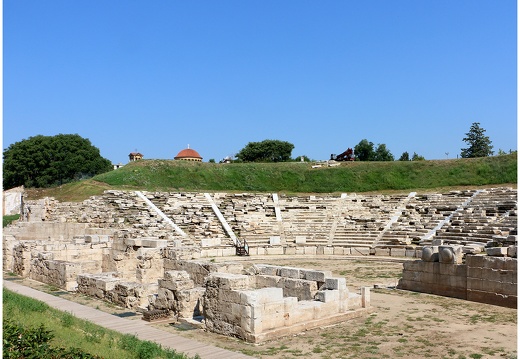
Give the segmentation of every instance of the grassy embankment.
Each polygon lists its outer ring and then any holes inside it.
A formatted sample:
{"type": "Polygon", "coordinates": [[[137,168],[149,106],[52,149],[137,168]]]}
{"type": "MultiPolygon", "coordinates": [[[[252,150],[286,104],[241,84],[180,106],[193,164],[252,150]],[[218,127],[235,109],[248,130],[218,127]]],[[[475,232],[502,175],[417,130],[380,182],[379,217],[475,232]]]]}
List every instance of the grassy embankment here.
{"type": "MultiPolygon", "coordinates": [[[[98,326],[90,322],[78,318],[66,312],[62,312],[49,307],[46,303],[17,294],[4,288],[3,293],[3,310],[4,326],[6,319],[23,328],[37,328],[41,326],[50,331],[54,337],[49,344],[56,348],[77,348],[84,352],[107,359],[132,358],[140,359],[149,358],[178,359],[188,359],[186,355],[170,350],[165,350],[153,342],[139,340],[134,336],[121,334],[98,326]]],[[[35,337],[25,339],[36,341],[40,339],[35,337]]],[[[6,358],[7,353],[3,353],[6,358]]]]}
{"type": "Polygon", "coordinates": [[[312,164],[295,162],[285,163],[237,163],[227,164],[201,163],[167,160],[144,160],[130,163],[121,168],[84,181],[68,184],[57,188],[31,191],[30,198],[40,198],[44,196],[51,196],[63,201],[78,201],[99,194],[108,189],[159,191],[233,191],[299,193],[378,192],[437,189],[453,187],[516,185],[517,179],[517,159],[516,154],[483,158],[427,161],[359,162],[342,163],[335,167],[328,167],[312,168],[312,164]]]}

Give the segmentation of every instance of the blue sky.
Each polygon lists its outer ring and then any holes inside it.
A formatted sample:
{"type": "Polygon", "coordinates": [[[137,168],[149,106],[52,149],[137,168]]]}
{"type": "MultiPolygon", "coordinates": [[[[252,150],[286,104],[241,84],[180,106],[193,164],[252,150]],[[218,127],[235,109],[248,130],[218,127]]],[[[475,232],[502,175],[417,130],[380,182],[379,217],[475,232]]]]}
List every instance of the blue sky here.
{"type": "Polygon", "coordinates": [[[138,150],[147,159],[171,159],[188,144],[207,161],[235,154],[248,143],[272,139],[294,143],[293,157],[304,155],[317,160],[328,159],[331,153],[340,153],[366,139],[377,145],[384,143],[397,160],[403,152],[416,153],[428,159],[456,158],[467,144],[462,141],[473,122],[479,122],[491,140],[495,150],[517,150],[517,3],[513,0],[392,0],[326,0],[322,1],[260,0],[179,1],[175,0],[75,1],[3,0],[3,148],[32,136],[76,133],[88,139],[113,163],[128,163],[128,153],[138,150]]]}

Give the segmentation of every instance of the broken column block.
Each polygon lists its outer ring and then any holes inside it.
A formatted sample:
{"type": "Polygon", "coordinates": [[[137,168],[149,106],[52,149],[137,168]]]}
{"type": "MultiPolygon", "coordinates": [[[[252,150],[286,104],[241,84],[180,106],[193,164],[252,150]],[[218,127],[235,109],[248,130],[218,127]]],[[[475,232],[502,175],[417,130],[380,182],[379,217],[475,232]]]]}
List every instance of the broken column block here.
{"type": "Polygon", "coordinates": [[[438,246],[424,246],[422,252],[421,259],[426,262],[437,262],[439,261],[438,246]]]}
{"type": "Polygon", "coordinates": [[[439,246],[438,251],[439,258],[439,262],[449,264],[462,264],[463,254],[462,246],[439,246]]]}

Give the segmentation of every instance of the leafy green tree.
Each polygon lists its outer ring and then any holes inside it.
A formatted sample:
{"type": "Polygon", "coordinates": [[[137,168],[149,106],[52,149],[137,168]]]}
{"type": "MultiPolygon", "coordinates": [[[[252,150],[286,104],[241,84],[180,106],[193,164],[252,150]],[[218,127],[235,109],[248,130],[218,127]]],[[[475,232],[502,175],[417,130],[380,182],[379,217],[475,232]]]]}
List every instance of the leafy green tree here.
{"type": "Polygon", "coordinates": [[[76,134],[61,134],[54,136],[48,136],[38,135],[10,145],[3,153],[3,185],[6,189],[22,185],[29,187],[48,187],[86,178],[112,170],[111,162],[100,155],[99,149],[93,146],[90,141],[76,134]]]}
{"type": "Polygon", "coordinates": [[[412,161],[422,161],[426,159],[422,156],[421,156],[414,152],[413,156],[412,157],[412,161]]]}
{"type": "Polygon", "coordinates": [[[474,122],[471,127],[465,138],[462,140],[467,143],[469,147],[461,149],[461,157],[466,158],[485,157],[493,155],[492,147],[489,137],[484,134],[486,130],[480,127],[480,123],[474,122]]]}
{"type": "Polygon", "coordinates": [[[379,144],[375,152],[373,160],[376,161],[394,161],[394,157],[387,148],[385,144],[379,144]]]}
{"type": "Polygon", "coordinates": [[[410,160],[409,153],[405,151],[405,153],[404,151],[399,159],[399,161],[408,161],[410,160]]]}
{"type": "Polygon", "coordinates": [[[274,140],[265,140],[261,142],[249,142],[236,156],[240,161],[247,162],[282,162],[290,160],[292,151],[294,149],[294,145],[286,141],[274,140]]]}
{"type": "Polygon", "coordinates": [[[373,161],[375,156],[374,145],[373,143],[368,141],[367,139],[363,139],[354,147],[354,151],[356,158],[357,159],[361,161],[373,161]]]}

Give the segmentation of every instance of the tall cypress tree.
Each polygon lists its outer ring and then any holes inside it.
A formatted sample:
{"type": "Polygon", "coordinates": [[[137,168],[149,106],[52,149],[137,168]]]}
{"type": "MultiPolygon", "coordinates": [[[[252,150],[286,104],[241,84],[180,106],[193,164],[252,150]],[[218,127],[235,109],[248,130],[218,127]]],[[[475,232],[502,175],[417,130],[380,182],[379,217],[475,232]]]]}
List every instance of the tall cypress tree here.
{"type": "Polygon", "coordinates": [[[480,123],[474,122],[471,127],[465,138],[462,140],[467,143],[469,147],[461,149],[461,157],[466,158],[485,157],[493,155],[491,141],[488,136],[483,135],[487,131],[480,127],[480,123]]]}

